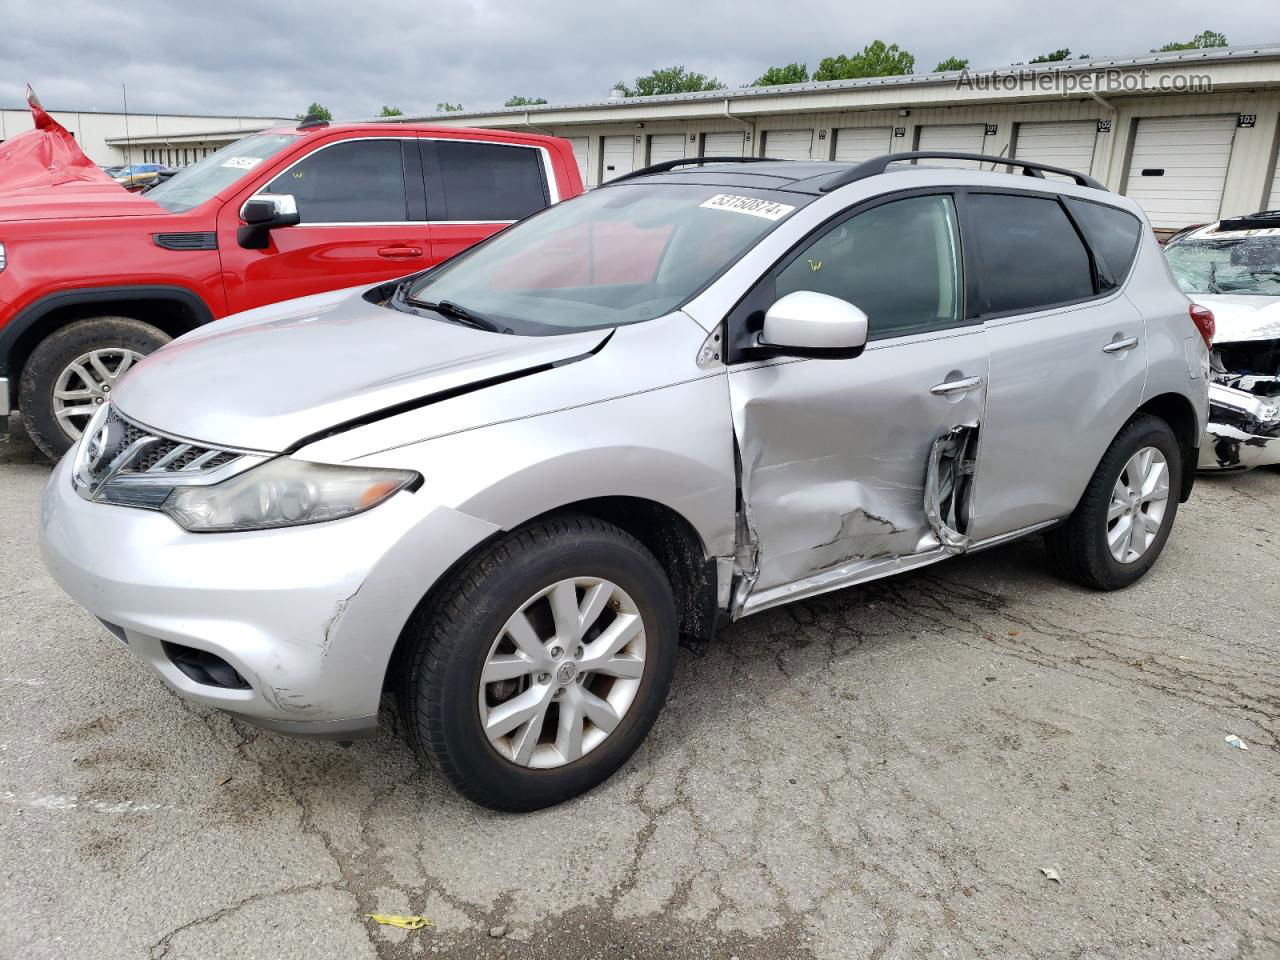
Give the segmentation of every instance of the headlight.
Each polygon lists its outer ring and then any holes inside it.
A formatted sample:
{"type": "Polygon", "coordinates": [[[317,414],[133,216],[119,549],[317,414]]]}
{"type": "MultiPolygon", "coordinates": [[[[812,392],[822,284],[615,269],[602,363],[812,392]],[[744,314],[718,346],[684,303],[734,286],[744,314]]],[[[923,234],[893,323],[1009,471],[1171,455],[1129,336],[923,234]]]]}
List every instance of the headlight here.
{"type": "Polygon", "coordinates": [[[305,462],[282,456],[215,485],[175,487],[160,508],[185,529],[194,532],[223,532],[256,530],[322,522],[355,515],[371,508],[421,479],[414,471],[343,466],[305,462]]]}

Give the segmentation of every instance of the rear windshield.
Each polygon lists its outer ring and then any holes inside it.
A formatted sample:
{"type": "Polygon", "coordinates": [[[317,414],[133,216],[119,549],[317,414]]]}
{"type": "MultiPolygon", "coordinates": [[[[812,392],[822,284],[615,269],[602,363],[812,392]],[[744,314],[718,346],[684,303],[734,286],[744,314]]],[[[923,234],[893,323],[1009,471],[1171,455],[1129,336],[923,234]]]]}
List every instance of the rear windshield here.
{"type": "Polygon", "coordinates": [[[1187,293],[1231,294],[1266,296],[1280,296],[1280,235],[1187,239],[1166,246],[1165,254],[1174,276],[1182,290],[1187,293]]]}
{"type": "Polygon", "coordinates": [[[667,314],[684,303],[811,197],[738,186],[641,182],[601,188],[555,206],[505,230],[491,240],[430,273],[406,292],[409,302],[451,302],[524,334],[547,334],[641,322],[667,314]]]}
{"type": "Polygon", "coordinates": [[[250,173],[268,159],[296,141],[298,134],[253,134],[227,146],[180,171],[171,178],[146,191],[146,197],[171,212],[185,212],[203,203],[250,173]]]}

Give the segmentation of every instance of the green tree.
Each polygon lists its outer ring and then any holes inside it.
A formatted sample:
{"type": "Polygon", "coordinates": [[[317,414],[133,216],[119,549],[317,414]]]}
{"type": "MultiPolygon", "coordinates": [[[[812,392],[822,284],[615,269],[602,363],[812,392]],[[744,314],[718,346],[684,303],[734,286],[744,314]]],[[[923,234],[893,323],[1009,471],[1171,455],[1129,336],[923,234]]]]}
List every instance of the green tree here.
{"type": "Polygon", "coordinates": [[[877,40],[866,46],[861,53],[824,58],[821,62],[819,68],[813,75],[814,81],[822,81],[912,74],[915,63],[913,54],[899,48],[897,44],[886,45],[883,41],[877,40]]]}
{"type": "Polygon", "coordinates": [[[403,112],[399,107],[383,105],[379,117],[385,117],[402,116],[403,112]]]}
{"type": "Polygon", "coordinates": [[[1228,46],[1226,35],[1218,32],[1205,30],[1188,41],[1179,42],[1175,41],[1167,43],[1151,52],[1168,52],[1184,50],[1210,48],[1228,46]]]}
{"type": "Polygon", "coordinates": [[[513,107],[545,104],[549,101],[543,98],[528,98],[519,95],[509,98],[504,104],[505,107],[513,107]]]}
{"type": "Polygon", "coordinates": [[[772,86],[807,82],[810,78],[806,64],[792,63],[784,66],[773,66],[769,68],[759,77],[749,85],[753,86],[772,86]]]}
{"type": "Polygon", "coordinates": [[[967,68],[970,61],[968,58],[959,58],[953,56],[939,62],[935,68],[935,72],[946,72],[963,70],[967,68]]]}
{"type": "Polygon", "coordinates": [[[332,115],[329,109],[317,102],[312,102],[303,113],[296,116],[296,119],[303,120],[308,116],[314,115],[327,122],[332,121],[332,115]]]}
{"type": "Polygon", "coordinates": [[[1031,58],[1028,63],[1043,63],[1064,61],[1069,59],[1071,55],[1071,51],[1067,48],[1062,48],[1057,50],[1031,58]]]}
{"type": "Polygon", "coordinates": [[[620,81],[613,88],[622,90],[627,97],[647,96],[724,89],[725,85],[716,78],[688,70],[683,66],[654,69],[649,75],[636,78],[634,87],[630,87],[620,81]]]}
{"type": "Polygon", "coordinates": [[[440,102],[436,104],[436,110],[438,113],[453,112],[459,112],[463,110],[463,105],[459,103],[457,104],[446,102],[440,102]]]}

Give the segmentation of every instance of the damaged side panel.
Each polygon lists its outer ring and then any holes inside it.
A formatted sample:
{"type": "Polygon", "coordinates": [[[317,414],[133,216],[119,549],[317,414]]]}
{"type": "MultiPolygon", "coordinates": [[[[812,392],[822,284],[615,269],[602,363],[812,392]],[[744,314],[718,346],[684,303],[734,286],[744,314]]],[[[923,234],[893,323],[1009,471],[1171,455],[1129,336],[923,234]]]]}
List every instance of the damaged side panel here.
{"type": "Polygon", "coordinates": [[[987,362],[980,328],[964,328],[930,340],[875,344],[859,359],[844,361],[785,361],[730,371],[730,392],[739,463],[739,532],[731,615],[736,617],[777,603],[881,575],[878,571],[930,561],[965,549],[974,488],[979,429],[984,409],[987,362]],[[930,392],[935,385],[976,378],[977,388],[944,397],[930,392]]]}

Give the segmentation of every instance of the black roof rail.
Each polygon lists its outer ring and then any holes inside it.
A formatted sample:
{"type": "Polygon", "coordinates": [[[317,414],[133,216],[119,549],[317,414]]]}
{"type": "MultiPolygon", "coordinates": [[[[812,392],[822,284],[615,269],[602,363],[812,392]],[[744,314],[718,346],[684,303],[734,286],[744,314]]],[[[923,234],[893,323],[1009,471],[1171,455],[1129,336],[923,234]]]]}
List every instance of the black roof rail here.
{"type": "Polygon", "coordinates": [[[1230,231],[1256,229],[1269,229],[1280,228],[1280,210],[1265,210],[1241,216],[1223,218],[1217,225],[1220,231],[1230,231]]]}
{"type": "Polygon", "coordinates": [[[315,114],[307,114],[298,125],[295,129],[303,130],[329,126],[329,121],[325,120],[321,115],[315,114]]]}
{"type": "Polygon", "coordinates": [[[1078,185],[1106,191],[1105,187],[1092,177],[1067,169],[1044,164],[1004,157],[945,151],[914,151],[883,155],[863,162],[845,171],[835,174],[819,188],[821,192],[830,192],[853,182],[884,173],[889,164],[920,159],[949,159],[971,161],[1009,167],[1021,167],[1025,176],[1043,178],[1046,172],[1068,177],[1078,185]]]}
{"type": "Polygon", "coordinates": [[[690,165],[700,165],[710,163],[746,163],[770,161],[776,159],[767,157],[726,156],[718,157],[709,157],[705,156],[675,159],[654,164],[627,173],[606,182],[602,186],[644,176],[665,172],[681,166],[690,165]]]}

